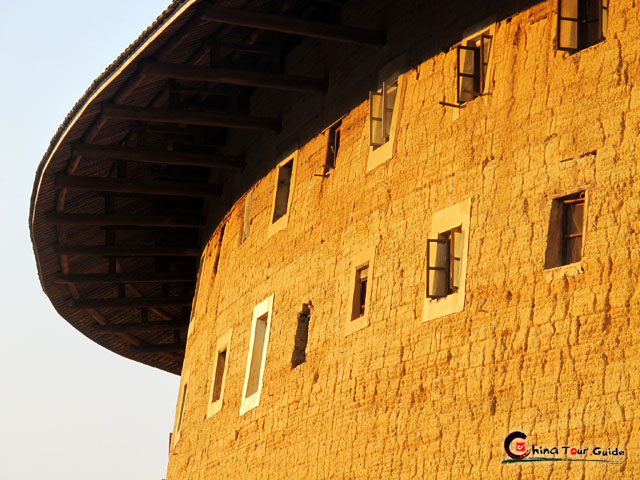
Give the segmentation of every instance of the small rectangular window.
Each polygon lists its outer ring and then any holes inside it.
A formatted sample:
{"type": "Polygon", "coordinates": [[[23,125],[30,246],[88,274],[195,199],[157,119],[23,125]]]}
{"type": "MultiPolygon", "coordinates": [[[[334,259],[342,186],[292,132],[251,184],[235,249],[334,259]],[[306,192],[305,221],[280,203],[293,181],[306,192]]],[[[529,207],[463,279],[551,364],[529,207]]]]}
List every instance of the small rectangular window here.
{"type": "Polygon", "coordinates": [[[352,320],[355,320],[365,315],[365,311],[367,292],[367,287],[369,271],[369,264],[367,263],[361,266],[356,269],[356,273],[354,291],[353,299],[352,320]]]}
{"type": "Polygon", "coordinates": [[[550,268],[578,262],[582,256],[585,209],[585,191],[573,194],[553,200],[551,209],[545,267],[550,268]]]}
{"type": "Polygon", "coordinates": [[[183,418],[185,404],[187,392],[187,384],[185,383],[183,387],[182,393],[178,418],[176,427],[176,431],[178,434],[181,430],[181,429],[183,418]]]}
{"type": "Polygon", "coordinates": [[[283,165],[279,167],[275,202],[272,223],[274,223],[286,214],[288,210],[289,197],[293,166],[293,158],[283,165]]]}
{"type": "Polygon", "coordinates": [[[609,0],[558,0],[557,49],[573,53],[602,41],[606,38],[607,32],[609,0]]]}
{"type": "Polygon", "coordinates": [[[376,91],[370,91],[370,144],[374,149],[383,145],[388,142],[390,138],[394,107],[398,89],[398,82],[397,77],[389,82],[382,82],[376,91]]]}
{"type": "Polygon", "coordinates": [[[298,313],[296,333],[294,343],[294,349],[292,355],[291,364],[293,369],[306,361],[306,347],[307,347],[310,313],[308,306],[305,304],[302,312],[298,313]]]}
{"type": "Polygon", "coordinates": [[[437,239],[427,239],[427,298],[441,298],[457,291],[460,285],[460,275],[462,259],[463,243],[462,228],[459,226],[455,228],[439,234],[437,239]]]}
{"type": "Polygon", "coordinates": [[[243,223],[243,227],[241,239],[241,244],[245,242],[249,236],[251,223],[251,210],[252,192],[250,192],[246,195],[244,207],[243,223]]]}
{"type": "Polygon", "coordinates": [[[263,381],[270,327],[273,301],[273,295],[272,295],[256,306],[253,314],[251,334],[249,349],[248,353],[240,415],[259,405],[263,381]]]}
{"type": "Polygon", "coordinates": [[[332,125],[329,129],[327,133],[327,149],[325,163],[325,170],[332,169],[336,167],[337,157],[340,146],[341,132],[341,125],[342,121],[338,121],[332,125]]]}
{"type": "Polygon", "coordinates": [[[207,418],[221,410],[228,367],[229,359],[229,354],[232,330],[229,330],[226,334],[219,338],[216,345],[213,367],[213,371],[209,396],[209,405],[207,411],[207,418]]]}
{"type": "Polygon", "coordinates": [[[458,103],[462,104],[484,94],[486,90],[486,81],[493,37],[485,32],[464,42],[464,44],[457,47],[457,89],[458,103]]]}

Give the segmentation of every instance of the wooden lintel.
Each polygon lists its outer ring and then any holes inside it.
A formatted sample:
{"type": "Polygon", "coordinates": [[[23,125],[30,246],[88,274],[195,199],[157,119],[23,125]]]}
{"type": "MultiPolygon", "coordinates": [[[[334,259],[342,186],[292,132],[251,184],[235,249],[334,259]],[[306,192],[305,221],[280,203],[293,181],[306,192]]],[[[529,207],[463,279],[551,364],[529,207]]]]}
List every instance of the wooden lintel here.
{"type": "Polygon", "coordinates": [[[260,71],[261,72],[226,68],[160,63],[152,61],[146,61],[143,70],[144,74],[151,77],[171,78],[181,80],[221,83],[296,91],[310,91],[325,92],[327,87],[327,80],[323,78],[313,78],[260,71]]]}
{"type": "Polygon", "coordinates": [[[223,23],[304,36],[349,43],[372,45],[381,45],[387,42],[384,32],[348,26],[315,22],[304,19],[244,10],[224,8],[208,5],[204,9],[202,18],[223,23]]]}
{"type": "Polygon", "coordinates": [[[122,297],[124,298],[78,299],[73,299],[69,301],[68,306],[72,308],[81,309],[91,309],[112,308],[116,309],[139,308],[174,307],[190,307],[192,303],[192,297],[122,297]]]}
{"type": "Polygon", "coordinates": [[[173,344],[145,344],[138,346],[131,346],[130,349],[140,352],[149,353],[172,352],[185,352],[185,343],[175,343],[173,344]]]}
{"type": "Polygon", "coordinates": [[[163,331],[180,329],[184,329],[188,327],[188,322],[184,321],[148,321],[150,322],[138,323],[114,324],[95,327],[97,331],[108,333],[133,332],[140,332],[163,331]]]}
{"type": "Polygon", "coordinates": [[[171,272],[161,272],[159,273],[127,273],[105,274],[60,274],[55,279],[56,283],[63,284],[92,284],[125,283],[162,283],[195,282],[197,274],[193,273],[181,272],[177,273],[171,272]]]}
{"type": "Polygon", "coordinates": [[[195,248],[175,247],[147,246],[101,246],[79,245],[57,245],[53,247],[54,253],[61,255],[94,256],[104,256],[108,257],[112,256],[123,257],[162,257],[166,256],[185,257],[200,257],[199,249],[195,248]]]}
{"type": "Polygon", "coordinates": [[[59,225],[83,225],[106,226],[124,226],[147,227],[201,227],[206,225],[206,217],[190,215],[179,215],[164,216],[152,215],[148,216],[140,215],[127,215],[73,214],[51,214],[44,217],[45,221],[50,224],[59,225]]]}
{"type": "Polygon", "coordinates": [[[268,130],[279,132],[281,128],[281,123],[279,119],[249,116],[225,113],[192,111],[188,110],[174,110],[102,104],[102,113],[106,118],[176,124],[183,124],[256,130],[268,130]]]}
{"type": "Polygon", "coordinates": [[[105,158],[105,157],[123,160],[134,161],[144,163],[162,164],[191,166],[224,169],[240,169],[244,168],[244,161],[243,157],[206,154],[173,152],[154,150],[146,148],[132,148],[83,144],[79,144],[74,147],[74,153],[86,157],[105,158]]]}
{"type": "Polygon", "coordinates": [[[169,195],[195,197],[209,197],[221,194],[221,186],[217,185],[211,185],[179,182],[163,183],[154,183],[99,177],[58,175],[56,178],[56,186],[58,189],[65,188],[88,191],[95,191],[136,194],[169,195]]]}

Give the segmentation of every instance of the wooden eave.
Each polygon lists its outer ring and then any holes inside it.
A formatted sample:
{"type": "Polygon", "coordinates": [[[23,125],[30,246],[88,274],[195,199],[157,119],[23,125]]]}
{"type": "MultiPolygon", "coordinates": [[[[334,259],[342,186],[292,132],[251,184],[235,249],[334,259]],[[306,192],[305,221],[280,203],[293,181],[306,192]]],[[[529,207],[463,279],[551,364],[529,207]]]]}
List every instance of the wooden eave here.
{"type": "Polygon", "coordinates": [[[54,136],[37,170],[32,196],[29,222],[39,276],[44,290],[58,313],[88,338],[123,356],[176,374],[180,374],[198,269],[197,255],[214,227],[207,219],[210,204],[215,204],[227,180],[246,173],[245,154],[221,142],[231,129],[249,139],[257,135],[277,136],[282,125],[278,115],[267,116],[249,111],[247,98],[256,89],[276,91],[278,95],[323,95],[327,88],[327,76],[313,77],[282,71],[282,61],[291,45],[307,35],[327,41],[374,45],[384,44],[384,32],[309,20],[321,8],[342,3],[254,0],[175,0],[145,32],[95,81],[70,112],[54,136]]]}

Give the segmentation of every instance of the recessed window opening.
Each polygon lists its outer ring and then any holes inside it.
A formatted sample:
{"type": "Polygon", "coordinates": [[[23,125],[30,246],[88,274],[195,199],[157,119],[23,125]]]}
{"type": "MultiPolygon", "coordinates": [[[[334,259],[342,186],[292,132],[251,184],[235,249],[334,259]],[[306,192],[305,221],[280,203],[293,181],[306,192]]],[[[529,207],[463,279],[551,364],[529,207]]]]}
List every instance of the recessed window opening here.
{"type": "Polygon", "coordinates": [[[227,350],[225,349],[222,351],[218,352],[218,355],[216,364],[216,368],[214,376],[214,383],[212,396],[211,401],[213,403],[219,401],[221,397],[222,391],[222,387],[224,378],[226,362],[227,350]]]}
{"type": "Polygon", "coordinates": [[[306,350],[308,339],[308,331],[310,318],[308,308],[307,310],[298,314],[297,322],[297,326],[291,363],[293,369],[306,361],[306,350]]]}
{"type": "Polygon", "coordinates": [[[176,430],[178,432],[180,432],[183,419],[184,410],[187,391],[187,385],[186,382],[183,388],[178,419],[176,430]]]}
{"type": "Polygon", "coordinates": [[[365,309],[367,292],[369,269],[369,264],[367,263],[356,269],[355,283],[353,299],[352,320],[355,320],[365,315],[365,309]]]}
{"type": "Polygon", "coordinates": [[[566,265],[580,261],[582,256],[584,229],[585,203],[585,192],[581,191],[570,195],[553,200],[551,211],[548,235],[548,240],[545,267],[550,268],[566,265]]]}
{"type": "Polygon", "coordinates": [[[287,213],[293,166],[293,158],[279,168],[278,173],[278,179],[272,223],[273,223],[282,217],[287,213]]]}
{"type": "Polygon", "coordinates": [[[486,89],[486,81],[492,43],[492,36],[485,32],[465,42],[457,47],[457,81],[458,103],[462,104],[484,94],[486,89]]]}
{"type": "Polygon", "coordinates": [[[453,293],[457,292],[460,285],[460,276],[462,260],[463,244],[462,228],[459,226],[439,234],[437,239],[427,239],[427,288],[426,297],[434,299],[441,298],[453,293]]]}
{"type": "Polygon", "coordinates": [[[262,367],[262,361],[267,328],[267,314],[265,314],[257,319],[256,319],[254,331],[254,341],[249,370],[249,376],[247,381],[247,385],[245,397],[249,397],[258,391],[260,380],[260,375],[262,367]]]}
{"type": "Polygon", "coordinates": [[[249,192],[245,199],[243,221],[243,227],[241,239],[241,244],[245,242],[248,237],[250,232],[251,220],[250,216],[251,212],[252,192],[249,192]]]}
{"type": "Polygon", "coordinates": [[[398,89],[398,82],[397,77],[389,82],[383,82],[376,91],[370,91],[370,145],[374,150],[388,142],[390,138],[392,121],[394,110],[394,106],[398,89]]]}
{"type": "Polygon", "coordinates": [[[332,169],[336,167],[337,156],[340,146],[341,131],[341,127],[342,121],[340,120],[332,125],[329,129],[327,133],[327,150],[325,164],[325,169],[332,169]]]}
{"type": "Polygon", "coordinates": [[[558,18],[557,49],[573,53],[602,41],[606,38],[607,32],[609,0],[558,0],[558,18]]]}

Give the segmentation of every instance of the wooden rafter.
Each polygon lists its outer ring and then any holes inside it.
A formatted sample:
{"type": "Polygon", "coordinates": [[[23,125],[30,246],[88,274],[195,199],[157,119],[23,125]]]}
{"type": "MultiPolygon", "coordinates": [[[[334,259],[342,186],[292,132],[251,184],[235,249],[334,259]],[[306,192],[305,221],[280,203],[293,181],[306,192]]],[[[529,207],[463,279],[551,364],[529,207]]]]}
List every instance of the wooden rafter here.
{"type": "Polygon", "coordinates": [[[180,352],[184,353],[185,347],[186,345],[183,343],[174,343],[172,344],[145,344],[138,346],[131,346],[130,348],[137,351],[147,353],[172,352],[180,352]]]}
{"type": "Polygon", "coordinates": [[[124,298],[78,299],[73,299],[69,301],[68,306],[72,308],[81,309],[90,309],[113,308],[117,309],[140,308],[171,307],[187,307],[191,306],[193,298],[189,297],[122,297],[124,298]]]}
{"type": "Polygon", "coordinates": [[[195,272],[181,272],[139,273],[135,273],[97,274],[60,274],[55,279],[56,283],[65,284],[73,283],[82,284],[126,283],[164,283],[195,282],[195,272]]]}
{"type": "Polygon", "coordinates": [[[180,329],[184,329],[188,327],[188,321],[148,321],[150,322],[138,323],[112,324],[96,327],[97,331],[108,333],[133,332],[141,332],[164,331],[180,329]]]}
{"type": "Polygon", "coordinates": [[[141,215],[122,215],[78,214],[52,214],[45,217],[45,221],[50,224],[61,225],[83,225],[106,226],[164,227],[201,227],[206,225],[206,218],[201,216],[185,215],[160,216],[156,215],[145,216],[141,215]]]}
{"type": "Polygon", "coordinates": [[[161,257],[165,256],[188,257],[200,257],[199,249],[195,248],[181,247],[140,246],[103,246],[81,245],[57,245],[52,248],[56,254],[61,255],[95,256],[142,257],[161,257]]]}
{"type": "Polygon", "coordinates": [[[325,92],[327,87],[327,80],[323,79],[281,74],[271,72],[243,70],[227,68],[218,68],[201,66],[170,64],[146,61],[143,70],[143,74],[152,77],[171,78],[181,80],[222,83],[296,91],[310,91],[325,92]]]}
{"type": "Polygon", "coordinates": [[[96,191],[120,193],[166,195],[197,197],[209,197],[219,195],[222,188],[218,185],[211,185],[178,182],[156,183],[96,177],[58,175],[56,178],[56,187],[88,191],[96,191]]]}
{"type": "Polygon", "coordinates": [[[256,130],[268,130],[279,132],[282,124],[279,119],[240,115],[224,113],[204,112],[184,110],[174,110],[104,104],[102,108],[102,113],[106,118],[177,124],[184,124],[256,130]]]}
{"type": "Polygon", "coordinates": [[[189,153],[185,153],[162,151],[145,148],[132,148],[108,146],[85,144],[79,144],[74,147],[74,153],[86,157],[105,158],[109,158],[133,161],[144,163],[163,164],[185,166],[191,166],[224,169],[240,169],[244,168],[244,158],[237,156],[229,156],[209,154],[189,153]]]}
{"type": "Polygon", "coordinates": [[[348,26],[315,22],[304,19],[244,10],[224,8],[208,5],[204,9],[202,18],[217,22],[285,33],[312,37],[327,40],[350,43],[370,45],[381,45],[387,42],[384,32],[348,26]]]}

